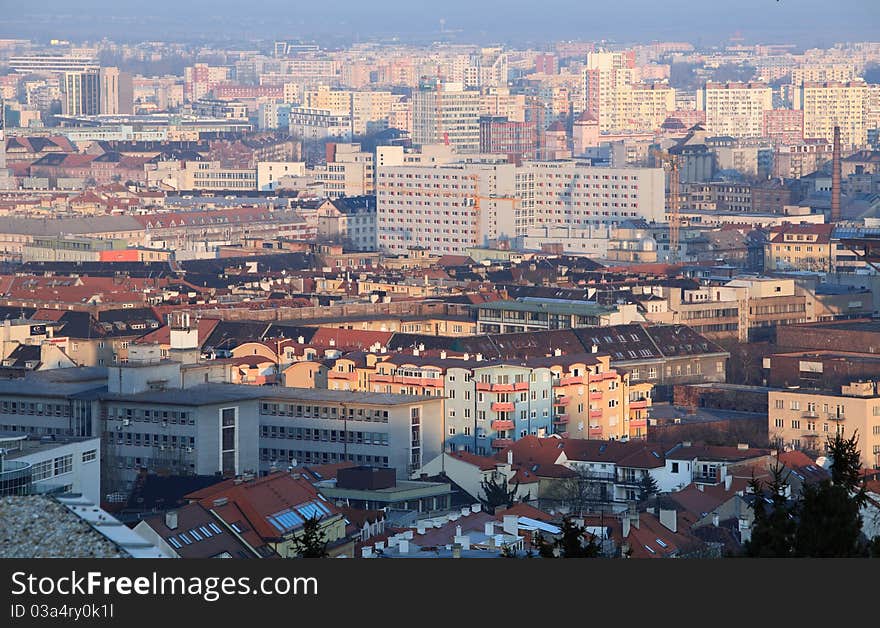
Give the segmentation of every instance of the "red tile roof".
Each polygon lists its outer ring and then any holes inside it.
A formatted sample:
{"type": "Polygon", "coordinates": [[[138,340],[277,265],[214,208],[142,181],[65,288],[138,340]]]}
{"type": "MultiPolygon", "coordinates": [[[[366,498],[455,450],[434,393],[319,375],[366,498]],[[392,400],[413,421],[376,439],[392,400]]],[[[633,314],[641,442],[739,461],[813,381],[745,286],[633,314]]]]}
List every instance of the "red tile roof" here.
{"type": "MultiPolygon", "coordinates": [[[[268,517],[318,499],[330,512],[329,516],[342,515],[336,506],[320,497],[318,492],[306,478],[295,478],[285,472],[277,472],[264,477],[236,484],[234,480],[228,480],[184,496],[188,499],[198,501],[206,508],[211,509],[219,498],[226,498],[229,504],[235,504],[242,515],[261,538],[265,540],[278,539],[282,537],[282,533],[269,522],[268,517]]],[[[235,522],[223,517],[230,524],[235,522]]]]}

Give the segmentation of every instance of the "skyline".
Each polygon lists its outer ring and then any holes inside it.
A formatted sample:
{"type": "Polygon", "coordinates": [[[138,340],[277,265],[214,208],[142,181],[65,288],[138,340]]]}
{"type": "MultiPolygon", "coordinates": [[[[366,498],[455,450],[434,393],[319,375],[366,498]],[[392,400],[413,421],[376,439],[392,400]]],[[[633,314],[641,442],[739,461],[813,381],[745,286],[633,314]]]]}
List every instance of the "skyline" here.
{"type": "Polygon", "coordinates": [[[130,3],[114,4],[99,0],[79,3],[77,13],[71,13],[67,3],[51,0],[38,8],[9,6],[0,28],[1,37],[62,38],[88,40],[106,37],[123,42],[151,38],[173,41],[218,40],[249,41],[278,38],[314,40],[362,41],[394,37],[419,43],[440,39],[465,43],[507,43],[519,45],[537,45],[551,41],[578,39],[604,39],[624,42],[678,39],[701,45],[721,44],[738,33],[745,43],[794,43],[805,47],[828,46],[836,42],[870,39],[876,19],[852,19],[856,15],[880,17],[878,6],[866,0],[843,0],[835,5],[835,15],[827,15],[818,0],[794,3],[790,0],[740,0],[733,14],[716,12],[699,15],[700,5],[692,0],[673,0],[662,5],[636,0],[610,5],[584,6],[568,0],[549,0],[538,7],[506,6],[499,17],[499,3],[476,5],[458,0],[447,1],[441,10],[384,0],[366,5],[345,0],[294,9],[277,0],[262,0],[247,5],[247,14],[240,13],[240,5],[227,0],[211,3],[199,0],[182,7],[167,0],[150,3],[148,12],[130,3]],[[440,34],[440,19],[445,20],[445,33],[440,34]],[[199,18],[197,24],[187,18],[199,18]]]}

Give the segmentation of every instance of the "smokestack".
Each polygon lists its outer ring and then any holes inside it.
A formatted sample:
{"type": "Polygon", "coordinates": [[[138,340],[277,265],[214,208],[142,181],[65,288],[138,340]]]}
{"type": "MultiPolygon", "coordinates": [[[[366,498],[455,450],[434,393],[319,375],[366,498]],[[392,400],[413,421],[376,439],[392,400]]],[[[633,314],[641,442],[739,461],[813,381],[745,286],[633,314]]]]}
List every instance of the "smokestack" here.
{"type": "Polygon", "coordinates": [[[840,210],[841,177],[841,158],[840,127],[835,125],[833,139],[832,174],[831,207],[830,222],[835,223],[839,221],[841,217],[840,210]]]}

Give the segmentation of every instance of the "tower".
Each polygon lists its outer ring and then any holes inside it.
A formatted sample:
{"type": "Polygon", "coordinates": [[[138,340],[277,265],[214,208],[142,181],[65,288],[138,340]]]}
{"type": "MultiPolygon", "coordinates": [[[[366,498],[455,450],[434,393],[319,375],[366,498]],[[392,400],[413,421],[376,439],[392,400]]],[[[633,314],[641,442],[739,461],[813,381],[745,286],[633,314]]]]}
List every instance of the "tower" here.
{"type": "Polygon", "coordinates": [[[835,223],[841,220],[840,204],[841,184],[841,150],[840,127],[835,125],[833,136],[832,173],[831,205],[830,222],[835,223]]]}

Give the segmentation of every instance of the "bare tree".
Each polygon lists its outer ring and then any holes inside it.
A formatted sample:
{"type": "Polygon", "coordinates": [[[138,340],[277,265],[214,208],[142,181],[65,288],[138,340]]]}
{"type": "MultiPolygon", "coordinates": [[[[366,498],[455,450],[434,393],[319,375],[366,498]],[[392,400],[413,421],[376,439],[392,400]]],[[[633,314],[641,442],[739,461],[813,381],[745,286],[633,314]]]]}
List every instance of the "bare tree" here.
{"type": "Polygon", "coordinates": [[[546,498],[558,505],[568,507],[572,513],[578,515],[598,509],[600,510],[611,498],[608,494],[607,480],[585,467],[578,467],[574,469],[575,475],[555,482],[546,494],[546,498]]]}

